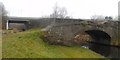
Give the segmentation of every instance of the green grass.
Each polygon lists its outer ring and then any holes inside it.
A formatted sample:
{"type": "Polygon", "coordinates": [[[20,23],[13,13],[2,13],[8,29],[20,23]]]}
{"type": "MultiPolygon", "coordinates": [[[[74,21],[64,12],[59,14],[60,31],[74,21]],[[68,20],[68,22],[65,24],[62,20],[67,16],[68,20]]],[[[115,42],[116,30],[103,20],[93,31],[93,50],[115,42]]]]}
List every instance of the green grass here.
{"type": "Polygon", "coordinates": [[[32,29],[24,32],[14,33],[4,34],[2,38],[3,40],[2,55],[3,58],[104,58],[104,57],[92,51],[81,47],[75,46],[70,47],[57,45],[50,45],[44,42],[41,38],[43,34],[44,33],[39,30],[41,29],[32,29]]]}
{"type": "Polygon", "coordinates": [[[2,57],[2,30],[0,30],[0,60],[2,57]]]}

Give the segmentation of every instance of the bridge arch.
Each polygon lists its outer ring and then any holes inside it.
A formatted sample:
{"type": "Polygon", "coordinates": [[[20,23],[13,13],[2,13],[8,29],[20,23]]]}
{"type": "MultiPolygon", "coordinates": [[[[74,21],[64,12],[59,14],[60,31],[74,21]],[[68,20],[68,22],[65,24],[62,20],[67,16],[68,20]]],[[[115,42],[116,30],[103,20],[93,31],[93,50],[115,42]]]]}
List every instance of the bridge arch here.
{"type": "Polygon", "coordinates": [[[91,36],[93,42],[105,44],[110,44],[111,38],[109,34],[103,31],[99,30],[86,30],[88,31],[84,31],[91,36]]]}
{"type": "Polygon", "coordinates": [[[99,30],[86,30],[88,31],[84,31],[91,36],[92,40],[90,41],[93,43],[89,43],[89,49],[90,49],[100,54],[105,56],[109,56],[111,49],[108,45],[112,44],[111,43],[111,38],[109,34],[103,31],[99,30]]]}

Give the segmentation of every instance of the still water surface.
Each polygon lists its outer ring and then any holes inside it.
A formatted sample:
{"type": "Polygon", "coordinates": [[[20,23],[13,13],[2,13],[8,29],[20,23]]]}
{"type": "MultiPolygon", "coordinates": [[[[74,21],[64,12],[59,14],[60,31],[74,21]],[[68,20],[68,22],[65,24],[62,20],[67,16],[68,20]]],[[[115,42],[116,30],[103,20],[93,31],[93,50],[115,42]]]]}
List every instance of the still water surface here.
{"type": "Polygon", "coordinates": [[[93,43],[89,43],[84,46],[86,46],[93,51],[95,51],[95,52],[100,54],[106,57],[113,58],[120,58],[120,47],[113,46],[107,45],[102,44],[104,45],[101,44],[93,43]]]}

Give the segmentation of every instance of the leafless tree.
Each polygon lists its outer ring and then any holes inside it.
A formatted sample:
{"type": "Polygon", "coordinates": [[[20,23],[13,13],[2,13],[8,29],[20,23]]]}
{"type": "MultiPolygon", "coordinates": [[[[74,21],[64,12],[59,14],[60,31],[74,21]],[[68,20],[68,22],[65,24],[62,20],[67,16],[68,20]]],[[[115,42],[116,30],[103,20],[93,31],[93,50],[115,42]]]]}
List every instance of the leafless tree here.
{"type": "Polygon", "coordinates": [[[57,3],[53,9],[53,12],[50,16],[50,18],[66,18],[67,17],[68,19],[67,13],[67,9],[65,7],[61,7],[57,6],[57,3]]]}
{"type": "Polygon", "coordinates": [[[93,15],[92,17],[91,15],[91,20],[104,20],[106,18],[104,16],[100,15],[93,15]]]}
{"type": "Polygon", "coordinates": [[[118,18],[120,17],[116,16],[112,19],[115,20],[120,20],[118,18]]]}
{"type": "Polygon", "coordinates": [[[5,9],[4,4],[0,2],[0,25],[4,30],[5,26],[5,23],[7,19],[7,11],[5,9]]]}

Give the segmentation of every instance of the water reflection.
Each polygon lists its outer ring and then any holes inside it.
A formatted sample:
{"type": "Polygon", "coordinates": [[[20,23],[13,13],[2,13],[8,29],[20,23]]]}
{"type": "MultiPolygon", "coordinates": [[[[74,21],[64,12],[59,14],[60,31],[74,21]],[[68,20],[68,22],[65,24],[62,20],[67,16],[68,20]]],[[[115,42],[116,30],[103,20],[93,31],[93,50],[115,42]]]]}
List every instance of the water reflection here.
{"type": "Polygon", "coordinates": [[[104,45],[92,43],[88,43],[86,46],[90,49],[97,53],[98,53],[106,57],[113,58],[119,58],[120,56],[120,47],[116,47],[104,45]]]}

